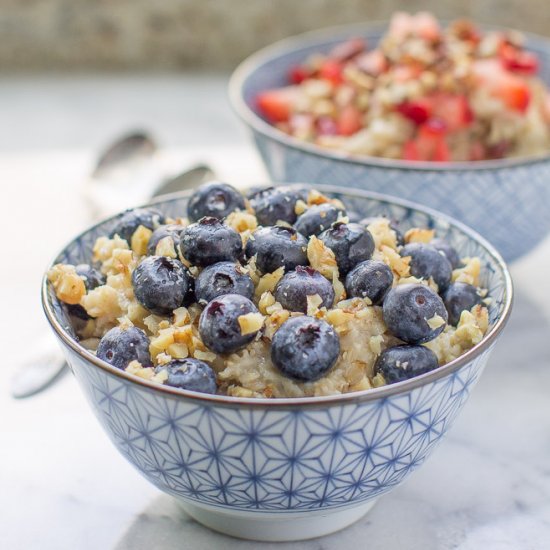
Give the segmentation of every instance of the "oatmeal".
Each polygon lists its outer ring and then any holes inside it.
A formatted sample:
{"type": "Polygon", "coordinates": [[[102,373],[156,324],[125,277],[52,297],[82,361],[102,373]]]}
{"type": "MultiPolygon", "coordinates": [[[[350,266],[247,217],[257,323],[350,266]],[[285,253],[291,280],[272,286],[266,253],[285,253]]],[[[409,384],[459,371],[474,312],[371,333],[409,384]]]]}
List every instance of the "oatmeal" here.
{"type": "Polygon", "coordinates": [[[140,209],[126,213],[111,234],[96,239],[91,266],[54,265],[47,276],[59,300],[66,304],[81,344],[112,365],[147,380],[193,391],[251,397],[271,398],[334,395],[368,389],[411,378],[451,361],[481,341],[488,329],[487,292],[480,285],[480,259],[458,257],[455,250],[428,228],[412,228],[402,234],[396,221],[382,217],[350,222],[345,205],[316,191],[293,188],[267,188],[244,197],[229,185],[212,183],[200,188],[192,197],[187,218],[166,219],[158,212],[140,209]]]}
{"type": "Polygon", "coordinates": [[[539,61],[536,55],[525,49],[522,35],[514,31],[482,31],[469,21],[459,19],[443,29],[432,15],[424,12],[414,15],[395,13],[386,33],[374,49],[362,39],[355,38],[336,46],[327,54],[315,54],[289,70],[289,86],[262,91],[256,98],[260,114],[279,129],[302,141],[351,154],[424,161],[470,161],[544,154],[550,152],[550,90],[538,77],[539,61]]]}

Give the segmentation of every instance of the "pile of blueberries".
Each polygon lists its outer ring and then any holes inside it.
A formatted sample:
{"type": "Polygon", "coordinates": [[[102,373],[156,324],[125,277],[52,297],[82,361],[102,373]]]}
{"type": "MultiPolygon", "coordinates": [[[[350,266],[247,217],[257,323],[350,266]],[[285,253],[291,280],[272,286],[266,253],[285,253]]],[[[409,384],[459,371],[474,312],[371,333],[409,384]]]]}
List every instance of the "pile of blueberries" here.
{"type": "MultiPolygon", "coordinates": [[[[248,197],[259,224],[243,248],[240,235],[223,221],[233,211],[246,209],[244,197],[229,184],[214,182],[201,187],[190,198],[187,209],[190,226],[166,225],[162,213],[152,208],[131,210],[122,215],[111,233],[129,241],[140,224],[152,230],[146,257],[133,272],[132,281],[135,297],[142,306],[153,313],[168,316],[178,307],[198,303],[204,306],[199,322],[199,333],[205,345],[216,354],[227,354],[241,349],[256,338],[257,333],[242,334],[238,317],[258,311],[253,301],[254,283],[243,267],[252,257],[261,274],[270,273],[283,266],[285,273],[274,290],[274,298],[288,311],[307,313],[307,297],[317,294],[322,300],[321,306],[332,307],[335,297],[333,286],[325,277],[308,265],[307,248],[309,238],[314,235],[333,251],[348,297],[369,298],[373,305],[381,306],[388,330],[405,344],[385,349],[376,362],[375,373],[381,373],[387,383],[394,383],[430,371],[438,366],[436,355],[422,344],[437,337],[448,323],[456,326],[463,310],[469,310],[481,300],[475,287],[462,283],[451,283],[451,272],[460,263],[456,251],[444,240],[434,240],[430,244],[406,243],[397,226],[392,222],[402,256],[410,256],[411,275],[424,279],[434,278],[440,294],[423,284],[402,284],[392,288],[393,273],[385,263],[370,259],[376,246],[367,226],[377,218],[360,219],[331,203],[315,204],[298,216],[295,209],[297,200],[307,200],[307,190],[283,187],[252,190],[248,197]],[[157,243],[170,236],[176,248],[191,265],[202,269],[195,279],[180,260],[155,255],[157,243]],[[438,315],[444,322],[434,329],[426,322],[438,315]],[[281,220],[289,225],[276,225],[281,220]]],[[[326,321],[304,315],[290,318],[276,331],[271,344],[271,360],[283,375],[301,381],[314,381],[325,375],[334,365],[341,351],[338,335],[326,321]]],[[[111,329],[100,341],[96,356],[122,369],[135,359],[146,367],[152,367],[147,334],[137,327],[111,329]]],[[[216,393],[216,375],[208,364],[195,358],[170,361],[155,368],[168,374],[165,384],[194,391],[216,393]]],[[[104,282],[102,275],[88,266],[78,266],[89,290],[104,282]]]]}

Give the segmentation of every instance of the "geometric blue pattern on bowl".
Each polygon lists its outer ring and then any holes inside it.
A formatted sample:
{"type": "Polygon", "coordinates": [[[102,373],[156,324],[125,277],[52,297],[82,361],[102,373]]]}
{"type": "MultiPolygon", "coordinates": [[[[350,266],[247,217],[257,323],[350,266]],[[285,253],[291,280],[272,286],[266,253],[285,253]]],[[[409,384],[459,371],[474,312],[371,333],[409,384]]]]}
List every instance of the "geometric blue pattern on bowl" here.
{"type": "MultiPolygon", "coordinates": [[[[456,247],[461,256],[478,255],[482,263],[482,284],[487,287],[493,300],[490,305],[491,332],[481,344],[454,362],[410,381],[372,390],[322,398],[265,400],[208,396],[156,385],[120,371],[98,360],[74,341],[66,312],[45,280],[43,287],[44,307],[74,373],[101,424],[116,447],[138,471],[161,490],[199,508],[238,515],[247,514],[247,520],[300,513],[312,517],[321,510],[345,510],[364,505],[397,485],[424,461],[452,424],[481,373],[496,339],[508,317],[511,299],[511,282],[502,261],[489,245],[463,226],[424,208],[367,192],[346,192],[317,186],[326,193],[341,198],[350,209],[362,216],[381,214],[398,219],[404,229],[414,226],[432,227],[456,247]]],[[[95,226],[71,242],[55,260],[78,263],[90,261],[92,244],[98,236],[106,234],[117,221],[118,215],[95,226]]],[[[165,214],[175,216],[185,212],[187,195],[179,195],[155,203],[165,214]]]]}
{"type": "MultiPolygon", "coordinates": [[[[256,112],[255,97],[262,90],[285,85],[288,67],[301,62],[314,52],[326,52],[335,44],[352,36],[364,36],[372,46],[378,42],[385,26],[351,25],[323,31],[310,33],[282,41],[259,52],[245,61],[235,72],[230,85],[230,95],[234,109],[252,131],[254,141],[273,182],[297,181],[333,185],[346,189],[352,187],[384,193],[414,201],[449,215],[476,230],[497,248],[506,261],[510,261],[524,255],[537,245],[550,231],[550,154],[540,158],[510,159],[472,163],[421,163],[369,157],[356,157],[335,151],[330,151],[292,138],[265,122],[256,112]]],[[[540,77],[550,85],[550,41],[528,34],[527,47],[538,54],[541,61],[540,77]]]]}

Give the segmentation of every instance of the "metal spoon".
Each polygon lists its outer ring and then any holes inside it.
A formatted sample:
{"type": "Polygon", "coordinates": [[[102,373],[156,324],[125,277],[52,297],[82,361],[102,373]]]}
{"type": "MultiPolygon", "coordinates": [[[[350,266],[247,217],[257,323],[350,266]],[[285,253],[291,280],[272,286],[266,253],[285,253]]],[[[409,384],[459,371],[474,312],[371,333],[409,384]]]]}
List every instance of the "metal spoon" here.
{"type": "MultiPolygon", "coordinates": [[[[48,339],[46,351],[42,347],[35,356],[27,359],[17,367],[11,382],[10,392],[13,398],[26,398],[41,392],[59,380],[67,370],[68,366],[62,354],[52,339],[48,339]]],[[[122,152],[126,154],[129,162],[133,161],[138,154],[150,155],[153,140],[145,134],[139,134],[140,138],[137,138],[138,134],[131,134],[118,141],[99,158],[94,175],[106,170],[109,166],[120,165],[124,162],[122,152]],[[102,165],[101,170],[97,171],[100,164],[102,165]]],[[[153,191],[151,198],[186,189],[194,188],[207,181],[214,178],[215,174],[207,165],[198,165],[160,183],[153,191]]]]}

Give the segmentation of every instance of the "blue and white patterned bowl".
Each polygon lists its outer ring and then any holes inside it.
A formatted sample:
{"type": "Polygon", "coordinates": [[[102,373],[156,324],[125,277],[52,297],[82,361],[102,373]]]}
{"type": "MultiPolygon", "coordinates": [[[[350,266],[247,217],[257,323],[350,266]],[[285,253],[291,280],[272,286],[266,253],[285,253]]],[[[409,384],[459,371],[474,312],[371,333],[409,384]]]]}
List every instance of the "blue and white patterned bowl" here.
{"type": "MultiPolygon", "coordinates": [[[[329,397],[268,400],[212,396],[157,385],[119,370],[93,356],[76,342],[66,311],[45,278],[42,291],[43,307],[68,361],[95,414],[115,446],[139,472],[161,490],[179,499],[188,513],[211,528],[239,537],[263,540],[295,540],[323,535],[347,526],[365,514],[379,496],[396,487],[425,460],[459,413],[487,362],[488,356],[510,313],[512,297],[512,280],[500,256],[486,241],[464,226],[421,206],[369,192],[342,192],[335,188],[315,186],[326,193],[338,197],[361,216],[384,215],[401,220],[402,227],[431,226],[456,247],[461,256],[480,256],[482,264],[482,285],[488,288],[492,301],[489,307],[491,328],[482,342],[458,359],[434,371],[407,381],[376,389],[329,397]]],[[[90,228],[65,247],[54,262],[89,263],[95,238],[109,233],[119,215],[90,228]]],[[[154,203],[163,213],[173,216],[184,214],[188,195],[180,194],[154,203]]]]}
{"type": "MultiPolygon", "coordinates": [[[[250,129],[257,147],[271,177],[275,182],[294,181],[336,185],[344,189],[352,187],[386,193],[420,203],[452,216],[479,232],[495,246],[507,261],[511,261],[529,252],[550,232],[550,153],[543,157],[472,162],[442,163],[414,162],[368,157],[359,157],[328,150],[301,141],[287,135],[262,119],[256,110],[255,99],[260,91],[285,85],[289,67],[302,62],[312,53],[328,51],[334,45],[350,37],[361,36],[366,38],[369,44],[377,44],[387,24],[365,25],[344,26],[308,33],[279,42],[262,50],[245,60],[234,72],[229,87],[230,98],[235,111],[250,129]]],[[[537,53],[541,61],[541,78],[550,85],[550,40],[530,35],[527,42],[528,48],[537,53]]]]}

